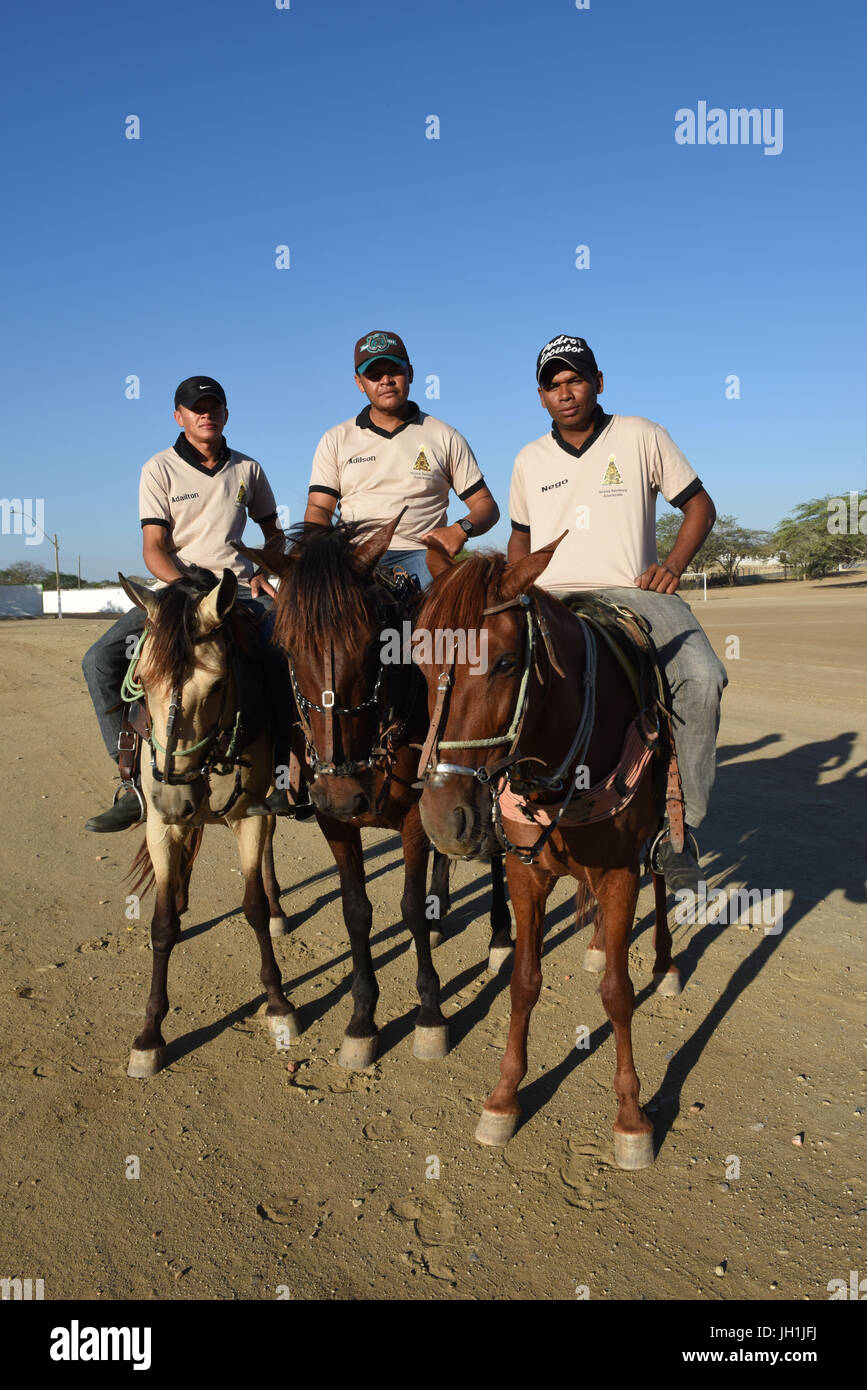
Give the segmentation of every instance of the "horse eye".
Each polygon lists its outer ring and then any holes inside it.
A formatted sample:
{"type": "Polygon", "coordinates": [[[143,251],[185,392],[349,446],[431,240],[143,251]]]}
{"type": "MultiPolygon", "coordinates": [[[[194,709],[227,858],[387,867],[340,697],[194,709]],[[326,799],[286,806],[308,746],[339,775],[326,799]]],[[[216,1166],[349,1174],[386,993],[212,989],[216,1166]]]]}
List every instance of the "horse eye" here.
{"type": "Polygon", "coordinates": [[[507,654],[500,657],[496,662],[493,668],[494,673],[507,673],[511,671],[515,668],[516,664],[515,658],[511,654],[507,654]]]}

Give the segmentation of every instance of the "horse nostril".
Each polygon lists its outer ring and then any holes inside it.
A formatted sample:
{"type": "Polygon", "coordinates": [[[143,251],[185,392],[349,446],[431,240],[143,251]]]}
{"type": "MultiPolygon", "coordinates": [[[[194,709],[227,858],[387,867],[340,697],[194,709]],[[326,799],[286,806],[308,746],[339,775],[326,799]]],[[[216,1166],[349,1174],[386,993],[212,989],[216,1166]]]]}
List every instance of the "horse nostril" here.
{"type": "Polygon", "coordinates": [[[465,838],[467,820],[466,813],[463,807],[457,807],[454,811],[454,817],[457,838],[459,842],[465,838]]]}

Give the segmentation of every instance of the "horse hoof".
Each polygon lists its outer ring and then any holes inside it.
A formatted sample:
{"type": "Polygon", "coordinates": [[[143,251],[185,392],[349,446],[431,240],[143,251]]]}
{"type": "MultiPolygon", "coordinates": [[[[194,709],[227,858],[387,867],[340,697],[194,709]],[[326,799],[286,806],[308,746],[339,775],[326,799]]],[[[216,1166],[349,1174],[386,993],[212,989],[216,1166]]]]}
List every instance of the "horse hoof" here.
{"type": "Polygon", "coordinates": [[[583,965],[583,970],[594,973],[601,973],[605,970],[606,958],[605,951],[592,947],[586,947],[583,965]]]}
{"type": "Polygon", "coordinates": [[[506,971],[506,967],[511,968],[514,958],[514,951],[512,946],[507,947],[492,947],[489,953],[488,968],[488,975],[495,976],[506,971]]]}
{"type": "Polygon", "coordinates": [[[363,1038],[344,1036],[338,1057],[338,1064],[347,1069],[362,1069],[372,1064],[376,1058],[378,1045],[378,1036],[363,1038]]]}
{"type": "Polygon", "coordinates": [[[165,1049],[162,1045],[151,1049],[131,1049],[127,1075],[133,1078],[148,1078],[158,1073],[165,1066],[165,1049]]]}
{"type": "Polygon", "coordinates": [[[519,1116],[515,1114],[496,1114],[483,1109],[474,1137],[478,1143],[488,1146],[497,1147],[505,1146],[513,1136],[517,1127],[519,1116]]]}
{"type": "Polygon", "coordinates": [[[279,937],[288,933],[288,922],[285,916],[272,916],[269,920],[269,931],[272,938],[279,937]]]}
{"type": "Polygon", "coordinates": [[[266,1016],[267,1027],[278,1052],[288,1050],[292,1042],[300,1036],[300,1031],[294,1011],[284,1015],[270,1015],[266,1016]]]}
{"type": "Polygon", "coordinates": [[[616,1164],[620,1169],[637,1170],[652,1166],[654,1159],[653,1131],[645,1133],[624,1134],[614,1131],[614,1155],[616,1164]]]}
{"type": "Polygon", "coordinates": [[[656,993],[662,997],[672,997],[680,995],[682,987],[678,967],[674,967],[667,972],[656,972],[653,977],[656,993]]]}
{"type": "Polygon", "coordinates": [[[424,1060],[439,1060],[446,1056],[449,1051],[448,1025],[429,1026],[417,1026],[414,1031],[413,1053],[414,1057],[424,1060]]]}

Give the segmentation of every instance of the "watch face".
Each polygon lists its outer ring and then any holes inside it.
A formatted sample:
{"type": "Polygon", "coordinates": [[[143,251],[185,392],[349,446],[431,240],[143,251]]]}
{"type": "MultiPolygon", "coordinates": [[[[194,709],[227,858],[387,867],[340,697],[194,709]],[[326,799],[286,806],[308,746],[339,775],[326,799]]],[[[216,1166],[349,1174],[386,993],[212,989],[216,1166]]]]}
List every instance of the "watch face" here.
{"type": "Polygon", "coordinates": [[[469,536],[473,528],[473,524],[471,520],[466,518],[460,520],[458,524],[460,525],[467,536],[469,536]]]}

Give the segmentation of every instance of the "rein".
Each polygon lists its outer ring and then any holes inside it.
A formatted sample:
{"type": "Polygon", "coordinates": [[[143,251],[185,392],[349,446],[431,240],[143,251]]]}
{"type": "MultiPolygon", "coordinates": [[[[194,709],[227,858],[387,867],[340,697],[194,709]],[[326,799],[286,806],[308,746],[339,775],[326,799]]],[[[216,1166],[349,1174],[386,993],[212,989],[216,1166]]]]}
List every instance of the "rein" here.
{"type": "Polygon", "coordinates": [[[235,771],[234,785],[226,803],[220,809],[210,808],[218,818],[227,815],[243,792],[241,769],[249,765],[241,756],[239,749],[244,729],[241,674],[238,650],[227,629],[221,624],[206,634],[192,639],[194,644],[212,639],[217,632],[223,632],[229,669],[221,710],[216,722],[202,739],[180,750],[176,748],[177,736],[176,721],[181,709],[182,685],[172,686],[169,703],[164,746],[156,736],[144,686],[138,681],[137,672],[145,642],[152,629],[147,625],[133,652],[121,689],[122,698],[127,701],[144,700],[147,737],[151,750],[151,772],[155,781],[168,785],[185,785],[203,779],[210,790],[211,775],[226,776],[235,771]],[[195,768],[182,772],[176,771],[175,760],[204,750],[210,750],[195,768]],[[160,772],[156,760],[157,751],[164,755],[164,769],[160,772]]]}

